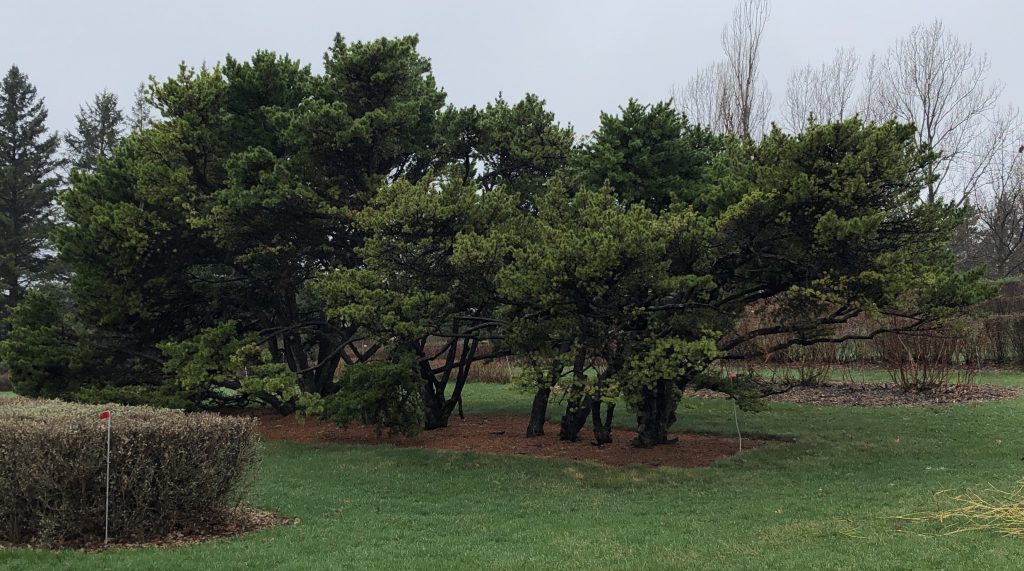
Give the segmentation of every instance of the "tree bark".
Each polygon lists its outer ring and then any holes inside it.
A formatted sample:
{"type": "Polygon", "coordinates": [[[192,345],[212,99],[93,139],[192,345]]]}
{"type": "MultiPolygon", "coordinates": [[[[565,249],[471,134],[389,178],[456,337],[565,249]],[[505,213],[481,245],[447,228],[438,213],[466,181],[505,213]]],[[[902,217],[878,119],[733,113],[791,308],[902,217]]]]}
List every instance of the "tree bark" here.
{"type": "Polygon", "coordinates": [[[432,430],[447,427],[448,416],[444,414],[443,392],[440,396],[435,389],[435,383],[431,380],[425,380],[421,392],[424,410],[424,430],[432,430]]]}
{"type": "Polygon", "coordinates": [[[602,422],[601,415],[601,411],[602,401],[598,398],[592,399],[591,408],[594,439],[594,444],[599,446],[613,442],[611,430],[611,424],[615,407],[614,403],[608,403],[605,407],[605,418],[602,422]]]}
{"type": "Polygon", "coordinates": [[[424,421],[424,430],[431,430],[447,427],[451,415],[458,407],[461,412],[462,393],[478,348],[479,340],[474,338],[465,338],[461,342],[457,339],[453,340],[445,356],[445,364],[438,369],[432,369],[427,355],[420,350],[419,366],[423,383],[421,391],[425,416],[424,421]],[[454,385],[451,397],[446,398],[445,392],[454,370],[455,374],[454,385]]]}
{"type": "Polygon", "coordinates": [[[534,396],[527,431],[527,437],[535,437],[544,435],[544,426],[546,419],[547,408],[551,392],[550,386],[543,386],[538,388],[534,396]]]}
{"type": "Polygon", "coordinates": [[[447,419],[444,413],[444,391],[447,378],[450,373],[450,357],[447,361],[446,373],[439,383],[431,369],[430,363],[421,353],[419,361],[420,374],[422,379],[421,394],[424,413],[424,430],[431,430],[447,427],[447,419]]]}
{"type": "Polygon", "coordinates": [[[573,373],[575,385],[571,388],[565,412],[561,420],[559,440],[577,441],[579,432],[585,424],[591,408],[591,396],[583,396],[581,387],[585,386],[585,372],[586,354],[585,350],[579,350],[575,356],[573,366],[573,373]]]}
{"type": "Polygon", "coordinates": [[[638,424],[637,434],[633,441],[634,446],[642,448],[650,448],[657,445],[669,443],[669,429],[677,419],[675,411],[678,405],[678,396],[671,381],[663,379],[656,382],[652,389],[644,388],[641,393],[641,403],[639,408],[637,420],[638,424]]]}
{"type": "Polygon", "coordinates": [[[328,334],[320,334],[318,341],[318,364],[314,372],[317,391],[322,397],[337,392],[337,387],[334,383],[335,375],[341,360],[345,341],[336,336],[328,334]]]}
{"type": "Polygon", "coordinates": [[[567,403],[566,410],[561,420],[560,426],[559,439],[574,442],[579,440],[579,432],[585,425],[591,411],[591,397],[587,395],[584,399],[577,396],[567,403]]]}
{"type": "Polygon", "coordinates": [[[464,386],[467,381],[471,366],[476,355],[476,351],[480,341],[476,339],[466,339],[463,343],[462,349],[458,366],[458,370],[452,395],[445,403],[444,410],[445,420],[446,426],[448,419],[458,405],[461,409],[462,397],[462,393],[464,386]]]}
{"type": "MultiPolygon", "coordinates": [[[[532,404],[530,418],[527,429],[527,437],[534,437],[544,435],[544,426],[546,419],[548,405],[552,388],[557,384],[562,375],[564,368],[562,358],[554,358],[552,362],[548,377],[541,386],[537,388],[532,404]]],[[[568,351],[568,344],[563,342],[561,350],[563,354],[568,351]]]]}
{"type": "Polygon", "coordinates": [[[613,358],[608,361],[604,371],[598,374],[596,381],[595,392],[591,405],[591,411],[593,424],[594,444],[598,446],[612,442],[611,427],[615,406],[614,402],[603,403],[603,391],[606,380],[620,370],[622,363],[621,358],[613,358]],[[605,404],[606,415],[604,420],[601,419],[601,404],[605,404]]]}

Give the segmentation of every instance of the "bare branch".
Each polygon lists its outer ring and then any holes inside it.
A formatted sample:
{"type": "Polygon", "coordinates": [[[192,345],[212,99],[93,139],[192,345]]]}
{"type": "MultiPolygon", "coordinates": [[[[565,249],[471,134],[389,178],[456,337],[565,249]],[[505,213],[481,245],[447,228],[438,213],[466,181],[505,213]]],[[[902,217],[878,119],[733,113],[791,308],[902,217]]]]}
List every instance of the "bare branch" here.
{"type": "Polygon", "coordinates": [[[816,124],[837,122],[847,118],[853,114],[853,100],[859,66],[859,61],[853,49],[846,48],[837,50],[831,62],[823,63],[816,68],[810,64],[793,72],[788,78],[783,121],[792,132],[803,132],[812,117],[816,124]]]}
{"type": "Polygon", "coordinates": [[[724,60],[703,69],[690,79],[685,88],[676,90],[675,97],[680,110],[695,122],[709,127],[716,132],[725,132],[756,139],[762,135],[771,109],[771,95],[760,75],[760,60],[761,44],[771,9],[768,0],[741,0],[734,11],[732,20],[723,30],[721,38],[724,60]]]}
{"type": "Polygon", "coordinates": [[[930,24],[918,26],[880,58],[872,58],[868,67],[865,96],[862,106],[868,118],[880,121],[892,119],[915,124],[918,130],[918,139],[940,152],[941,156],[930,173],[934,179],[926,190],[925,200],[933,202],[944,196],[963,204],[974,189],[978,172],[972,165],[972,149],[984,138],[988,115],[995,109],[1002,88],[1001,84],[988,84],[989,60],[985,54],[976,55],[972,46],[961,41],[937,20],[930,24]]]}

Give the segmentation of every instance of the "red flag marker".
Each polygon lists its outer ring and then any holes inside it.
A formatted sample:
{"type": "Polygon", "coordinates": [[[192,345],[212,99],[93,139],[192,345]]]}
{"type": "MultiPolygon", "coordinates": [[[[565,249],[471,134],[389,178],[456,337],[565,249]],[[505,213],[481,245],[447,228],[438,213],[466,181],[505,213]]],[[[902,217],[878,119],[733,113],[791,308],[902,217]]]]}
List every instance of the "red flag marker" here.
{"type": "Polygon", "coordinates": [[[102,411],[99,417],[100,420],[108,420],[110,417],[110,412],[109,410],[106,410],[102,411]]]}
{"type": "MultiPolygon", "coordinates": [[[[728,373],[728,377],[731,378],[736,378],[737,376],[737,372],[735,371],[729,371],[728,373]]],[[[108,415],[110,414],[108,413],[107,413],[108,415]]],[[[101,418],[103,418],[102,415],[101,418]]]]}

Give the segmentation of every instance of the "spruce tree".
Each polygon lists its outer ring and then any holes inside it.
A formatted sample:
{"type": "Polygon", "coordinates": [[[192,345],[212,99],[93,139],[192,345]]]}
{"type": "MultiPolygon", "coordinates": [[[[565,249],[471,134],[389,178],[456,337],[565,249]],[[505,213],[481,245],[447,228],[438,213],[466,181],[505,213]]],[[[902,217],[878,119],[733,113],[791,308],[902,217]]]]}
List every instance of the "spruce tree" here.
{"type": "Polygon", "coordinates": [[[38,97],[36,89],[16,66],[12,66],[0,83],[0,289],[0,307],[4,314],[22,297],[29,286],[45,279],[53,258],[50,235],[54,225],[55,196],[60,183],[58,169],[62,163],[58,155],[59,137],[46,131],[47,112],[42,98],[38,97]]]}
{"type": "Polygon", "coordinates": [[[68,159],[71,167],[89,171],[94,169],[99,158],[110,158],[114,148],[121,139],[125,124],[125,117],[118,105],[117,95],[105,90],[95,96],[93,100],[80,109],[76,116],[77,128],[65,135],[65,142],[68,148],[68,159]]]}
{"type": "Polygon", "coordinates": [[[128,115],[127,121],[130,132],[137,132],[149,127],[154,123],[153,108],[148,98],[148,89],[145,83],[140,83],[137,87],[134,96],[134,100],[128,115]]]}

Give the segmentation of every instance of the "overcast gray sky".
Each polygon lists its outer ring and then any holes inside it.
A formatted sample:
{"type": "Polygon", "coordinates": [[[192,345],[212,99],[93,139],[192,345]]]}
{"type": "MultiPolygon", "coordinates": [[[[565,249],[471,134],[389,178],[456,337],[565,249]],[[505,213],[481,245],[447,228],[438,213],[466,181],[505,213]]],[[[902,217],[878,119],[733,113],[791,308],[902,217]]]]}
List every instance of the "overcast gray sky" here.
{"type": "MultiPolygon", "coordinates": [[[[510,100],[532,91],[544,98],[562,123],[572,123],[580,134],[596,128],[599,111],[613,111],[633,96],[647,103],[667,98],[673,84],[681,84],[698,69],[720,58],[719,33],[732,14],[734,0],[642,1],[558,1],[380,0],[373,2],[283,0],[180,0],[153,2],[142,0],[46,1],[0,0],[0,66],[19,65],[47,100],[51,128],[69,129],[78,106],[104,87],[120,95],[126,108],[136,85],[151,74],[163,78],[174,73],[181,60],[191,65],[221,61],[227,52],[242,60],[259,48],[283,52],[319,68],[322,55],[336,31],[353,41],[417,33],[421,36],[420,52],[432,60],[435,75],[454,104],[484,104],[502,91],[510,100]]],[[[853,47],[864,60],[872,52],[881,52],[915,25],[940,18],[952,32],[991,58],[991,78],[1005,83],[1003,102],[1024,103],[1024,76],[1020,75],[1022,52],[1017,40],[1024,15],[1024,3],[1011,0],[775,0],[763,47],[762,69],[778,103],[782,98],[787,75],[796,66],[828,60],[837,47],[853,47]]]]}

